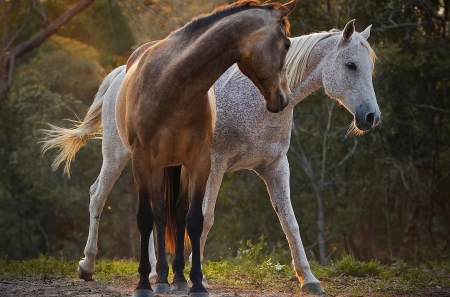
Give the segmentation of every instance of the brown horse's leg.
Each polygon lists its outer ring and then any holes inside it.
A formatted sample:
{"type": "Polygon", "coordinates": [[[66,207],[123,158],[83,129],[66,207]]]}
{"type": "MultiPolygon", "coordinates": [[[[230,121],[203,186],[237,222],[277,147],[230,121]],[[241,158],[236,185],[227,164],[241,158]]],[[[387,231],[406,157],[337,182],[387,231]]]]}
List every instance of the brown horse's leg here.
{"type": "Polygon", "coordinates": [[[166,170],[170,169],[168,168],[155,171],[152,176],[151,181],[152,193],[154,193],[151,198],[155,223],[157,244],[157,254],[158,256],[156,266],[156,270],[158,277],[155,284],[153,286],[154,294],[166,294],[170,292],[170,288],[168,282],[168,274],[169,268],[165,254],[165,239],[166,217],[166,206],[164,200],[164,194],[162,190],[163,180],[166,170]]]}
{"type": "Polygon", "coordinates": [[[177,233],[175,251],[175,255],[172,264],[173,274],[174,272],[173,282],[171,287],[172,291],[188,291],[189,287],[186,279],[184,275],[185,262],[184,255],[184,239],[186,224],[186,217],[189,209],[188,192],[188,179],[186,170],[179,167],[174,167],[175,176],[179,181],[182,175],[183,185],[178,184],[178,192],[173,194],[178,196],[176,198],[176,215],[177,233]]]}
{"type": "Polygon", "coordinates": [[[200,256],[200,239],[203,228],[204,217],[202,211],[202,205],[211,164],[211,147],[205,146],[205,147],[190,164],[185,165],[189,174],[189,191],[191,203],[186,220],[187,230],[192,246],[192,265],[190,273],[190,279],[193,283],[188,296],[195,297],[209,296],[205,288],[202,283],[203,276],[201,267],[200,256]]]}
{"type": "Polygon", "coordinates": [[[140,276],[139,282],[134,291],[133,297],[154,297],[148,278],[151,270],[148,253],[148,244],[154,221],[153,214],[151,207],[150,200],[151,194],[149,184],[149,176],[150,168],[145,167],[142,156],[133,152],[132,160],[133,172],[136,185],[139,202],[137,217],[137,222],[141,237],[140,245],[141,251],[138,271],[140,276]]]}

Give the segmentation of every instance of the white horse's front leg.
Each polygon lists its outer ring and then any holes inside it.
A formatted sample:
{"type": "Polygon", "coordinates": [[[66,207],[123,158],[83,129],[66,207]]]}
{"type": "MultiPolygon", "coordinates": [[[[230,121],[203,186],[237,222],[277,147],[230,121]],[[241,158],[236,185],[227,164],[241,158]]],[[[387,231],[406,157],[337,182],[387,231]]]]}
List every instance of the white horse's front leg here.
{"type": "Polygon", "coordinates": [[[84,252],[85,257],[79,262],[78,273],[78,278],[86,280],[91,280],[95,269],[95,259],[98,252],[97,242],[98,240],[98,232],[101,214],[109,192],[120,175],[127,162],[130,157],[129,153],[123,147],[119,152],[113,153],[111,157],[108,157],[109,154],[103,154],[104,158],[100,174],[95,183],[91,186],[90,195],[91,196],[89,209],[90,213],[90,222],[88,240],[84,252]]]}
{"type": "Polygon", "coordinates": [[[210,174],[208,180],[202,209],[204,217],[204,224],[200,242],[200,248],[201,262],[203,262],[204,256],[204,250],[208,234],[214,222],[214,211],[217,198],[225,170],[225,165],[213,161],[210,174]]]}
{"type": "Polygon", "coordinates": [[[263,168],[258,169],[257,172],[263,179],[267,186],[272,204],[277,214],[289,244],[293,260],[294,268],[298,278],[302,285],[302,290],[313,293],[325,292],[319,282],[312,273],[305,252],[300,235],[299,228],[292,206],[290,198],[290,193],[289,176],[290,174],[288,161],[286,155],[277,161],[263,168]]]}

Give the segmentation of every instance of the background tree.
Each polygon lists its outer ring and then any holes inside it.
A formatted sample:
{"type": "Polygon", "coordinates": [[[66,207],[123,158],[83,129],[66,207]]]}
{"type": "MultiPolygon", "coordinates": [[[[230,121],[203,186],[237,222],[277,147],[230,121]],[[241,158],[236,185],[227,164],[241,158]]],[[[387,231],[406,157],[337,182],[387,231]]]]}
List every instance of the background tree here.
{"type": "Polygon", "coordinates": [[[94,2],[94,0],[81,0],[63,13],[53,20],[49,19],[41,1],[11,1],[1,0],[1,12],[2,48],[0,54],[0,101],[11,86],[16,59],[40,45],[50,36],[56,32],[72,18],[94,2]],[[37,30],[37,25],[44,28],[30,38],[22,40],[26,35],[25,31],[31,32],[37,30]],[[39,21],[30,23],[31,17],[38,18],[39,21]]]}

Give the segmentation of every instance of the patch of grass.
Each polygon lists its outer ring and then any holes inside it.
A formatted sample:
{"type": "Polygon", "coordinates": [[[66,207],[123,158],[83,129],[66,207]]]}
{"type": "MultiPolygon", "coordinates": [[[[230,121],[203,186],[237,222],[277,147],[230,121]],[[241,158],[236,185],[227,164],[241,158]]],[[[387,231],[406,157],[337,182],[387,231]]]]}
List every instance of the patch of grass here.
{"type": "Polygon", "coordinates": [[[35,259],[24,261],[9,261],[6,259],[0,262],[0,280],[16,278],[40,278],[44,279],[53,278],[61,278],[73,273],[77,267],[77,263],[74,261],[66,261],[62,258],[57,260],[55,257],[41,254],[37,259],[35,259]]]}
{"type": "Polygon", "coordinates": [[[242,241],[236,257],[216,262],[208,261],[203,267],[203,271],[207,279],[227,285],[239,285],[250,286],[258,288],[263,288],[267,286],[272,286],[276,284],[280,284],[289,276],[291,276],[292,272],[290,265],[284,265],[274,261],[266,254],[263,253],[264,244],[264,237],[261,237],[258,243],[254,244],[249,240],[244,244],[242,241]]]}
{"type": "Polygon", "coordinates": [[[139,276],[138,271],[139,262],[128,260],[120,260],[114,259],[116,260],[97,260],[95,268],[95,278],[99,280],[109,280],[120,277],[132,277],[138,279],[139,276]]]}
{"type": "Polygon", "coordinates": [[[342,276],[352,276],[356,277],[373,276],[379,276],[385,269],[378,260],[372,260],[368,263],[362,262],[356,260],[353,255],[344,255],[341,259],[335,262],[332,262],[328,269],[328,273],[327,273],[329,277],[342,276]]]}
{"type": "MultiPolygon", "coordinates": [[[[400,259],[392,259],[392,265],[382,265],[378,261],[360,262],[353,257],[346,255],[326,266],[321,266],[314,262],[310,262],[314,274],[321,282],[327,293],[334,296],[381,296],[410,295],[417,296],[426,291],[446,290],[450,289],[450,260],[429,261],[416,265],[409,264],[400,259]]],[[[300,294],[301,288],[297,281],[293,278],[294,272],[291,265],[273,261],[270,253],[264,253],[264,238],[255,244],[248,241],[242,244],[237,256],[216,262],[209,261],[203,265],[203,271],[209,282],[216,288],[229,287],[236,289],[256,290],[260,289],[300,294]]],[[[77,261],[65,261],[63,257],[59,259],[51,256],[42,255],[37,259],[22,261],[0,261],[0,280],[5,280],[19,278],[37,278],[41,279],[60,278],[76,278],[77,261]]],[[[134,261],[122,260],[97,260],[94,278],[98,281],[111,283],[116,281],[138,282],[138,263],[134,261]]],[[[187,265],[185,271],[186,277],[191,266],[187,265]]]]}
{"type": "Polygon", "coordinates": [[[331,295],[345,292],[350,296],[383,296],[404,295],[420,295],[420,292],[438,290],[444,288],[450,288],[450,261],[436,262],[428,262],[418,265],[413,265],[406,263],[400,259],[392,259],[393,263],[388,266],[377,263],[369,264],[344,256],[343,259],[323,268],[328,271],[328,275],[322,279],[324,281],[326,291],[331,295]],[[366,272],[360,276],[355,276],[354,268],[360,266],[362,271],[366,272]],[[336,275],[337,271],[344,273],[336,275]]]}
{"type": "MultiPolygon", "coordinates": [[[[65,278],[69,277],[72,278],[76,275],[76,271],[78,266],[78,261],[67,261],[61,256],[59,259],[53,256],[45,255],[41,254],[38,258],[24,261],[9,261],[6,259],[0,262],[0,280],[19,278],[31,278],[46,279],[65,278]]],[[[120,260],[97,260],[95,268],[95,278],[98,280],[110,280],[119,277],[129,276],[136,277],[138,276],[138,263],[134,261],[120,260]]]]}

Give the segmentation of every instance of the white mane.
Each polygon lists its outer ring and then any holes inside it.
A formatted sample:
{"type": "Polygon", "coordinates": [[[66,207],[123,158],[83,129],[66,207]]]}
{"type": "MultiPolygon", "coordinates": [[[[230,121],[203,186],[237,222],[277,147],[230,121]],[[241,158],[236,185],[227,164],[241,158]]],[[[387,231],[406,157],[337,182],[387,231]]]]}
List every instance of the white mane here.
{"type": "MultiPolygon", "coordinates": [[[[312,50],[316,44],[320,41],[333,35],[341,34],[340,31],[334,30],[328,32],[320,32],[298,37],[290,38],[291,42],[291,45],[287,54],[285,63],[286,67],[288,83],[291,88],[299,84],[303,78],[304,72],[306,69],[307,61],[312,50]]],[[[352,35],[352,42],[348,45],[362,44],[368,52],[371,60],[374,62],[376,58],[375,53],[368,42],[360,33],[352,35]]],[[[231,80],[240,80],[246,77],[239,69],[235,63],[233,69],[224,84],[225,85],[231,80]]]]}

